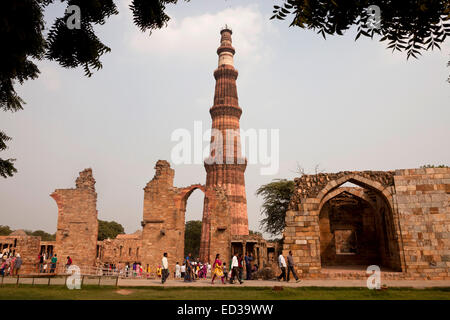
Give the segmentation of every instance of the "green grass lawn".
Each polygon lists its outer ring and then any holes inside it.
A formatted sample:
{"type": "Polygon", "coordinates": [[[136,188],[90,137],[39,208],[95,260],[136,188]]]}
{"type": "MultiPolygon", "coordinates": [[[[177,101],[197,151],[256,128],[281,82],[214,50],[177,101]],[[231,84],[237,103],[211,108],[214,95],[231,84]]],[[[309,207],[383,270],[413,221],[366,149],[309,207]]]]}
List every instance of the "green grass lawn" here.
{"type": "Polygon", "coordinates": [[[298,300],[337,300],[341,299],[360,300],[366,300],[379,299],[383,300],[402,299],[410,300],[415,299],[429,299],[450,300],[450,288],[432,288],[428,289],[394,288],[378,291],[365,288],[335,288],[313,287],[285,288],[281,291],[275,291],[271,288],[263,287],[217,288],[211,288],[197,287],[193,288],[185,287],[111,287],[85,286],[79,290],[70,290],[62,286],[41,286],[21,285],[17,288],[13,285],[6,285],[0,288],[0,299],[80,299],[98,300],[111,299],[130,299],[197,300],[242,300],[246,299],[257,300],[298,300]]]}

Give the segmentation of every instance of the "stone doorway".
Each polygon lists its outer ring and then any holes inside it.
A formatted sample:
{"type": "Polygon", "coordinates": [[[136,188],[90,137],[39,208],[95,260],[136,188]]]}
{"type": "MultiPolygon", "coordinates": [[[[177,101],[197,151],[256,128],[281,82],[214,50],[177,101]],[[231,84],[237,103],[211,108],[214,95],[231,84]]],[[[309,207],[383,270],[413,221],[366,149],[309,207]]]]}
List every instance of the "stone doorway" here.
{"type": "Polygon", "coordinates": [[[186,227],[184,230],[185,235],[183,244],[183,257],[187,256],[188,251],[192,254],[192,258],[196,259],[199,258],[200,245],[201,237],[202,227],[201,223],[203,219],[204,204],[205,200],[205,195],[204,191],[198,187],[194,187],[186,193],[182,200],[182,208],[183,214],[181,215],[184,219],[185,227],[190,221],[191,227],[196,235],[198,231],[199,237],[194,239],[186,239],[186,227]],[[200,221],[200,225],[198,230],[197,229],[198,221],[200,221]]]}
{"type": "Polygon", "coordinates": [[[341,187],[336,189],[324,198],[319,214],[320,242],[320,259],[322,268],[347,269],[351,270],[358,269],[364,270],[371,264],[390,271],[401,271],[400,260],[400,254],[395,233],[395,227],[391,210],[389,204],[376,192],[367,188],[357,187],[341,187]]]}

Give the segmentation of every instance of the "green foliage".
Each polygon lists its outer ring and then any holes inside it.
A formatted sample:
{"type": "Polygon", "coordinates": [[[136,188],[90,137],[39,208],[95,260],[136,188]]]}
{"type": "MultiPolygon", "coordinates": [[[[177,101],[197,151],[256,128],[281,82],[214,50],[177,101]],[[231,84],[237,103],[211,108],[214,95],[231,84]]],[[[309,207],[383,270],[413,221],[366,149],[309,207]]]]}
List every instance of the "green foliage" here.
{"type": "Polygon", "coordinates": [[[81,15],[81,29],[69,29],[66,24],[69,18],[73,14],[70,12],[66,13],[64,17],[57,18],[50,31],[47,38],[48,48],[45,56],[50,60],[55,60],[62,66],[68,68],[74,68],[82,65],[86,76],[92,76],[91,68],[98,70],[103,66],[99,58],[105,53],[112,50],[101,42],[94,32],[93,26],[99,24],[104,24],[107,17],[118,14],[116,6],[112,0],[70,0],[67,5],[76,5],[80,7],[81,15]]]}
{"type": "Polygon", "coordinates": [[[373,0],[353,1],[343,0],[321,1],[291,0],[285,0],[282,6],[275,5],[272,18],[283,20],[289,15],[294,16],[290,25],[314,30],[325,38],[326,34],[331,35],[341,35],[353,25],[357,26],[356,40],[361,36],[372,38],[376,34],[381,35],[380,42],[387,42],[387,48],[407,52],[407,58],[412,57],[416,58],[421,52],[436,48],[440,49],[440,45],[450,34],[450,6],[448,0],[373,0]],[[367,23],[370,17],[366,8],[372,5],[379,6],[381,13],[381,24],[379,29],[373,28],[367,23]]]}
{"type": "MultiPolygon", "coordinates": [[[[30,236],[40,236],[42,241],[54,241],[56,235],[54,234],[50,234],[42,230],[30,231],[32,230],[24,230],[25,233],[30,236]]],[[[0,225],[0,235],[8,235],[12,233],[14,231],[12,230],[11,230],[9,226],[6,226],[0,225]]]]}
{"type": "Polygon", "coordinates": [[[187,256],[188,253],[191,253],[193,258],[195,258],[199,256],[200,243],[201,239],[202,221],[195,220],[191,221],[187,221],[185,225],[185,241],[184,256],[187,256]]]}
{"type": "Polygon", "coordinates": [[[160,29],[166,26],[170,18],[165,12],[166,6],[168,4],[176,4],[179,0],[156,0],[152,1],[144,0],[133,0],[130,6],[130,8],[133,14],[133,20],[136,26],[138,26],[143,32],[148,30],[150,31],[156,29],[160,29]]]}
{"type": "Polygon", "coordinates": [[[249,235],[254,235],[261,236],[262,238],[262,233],[260,232],[255,231],[251,230],[249,230],[249,235]]]}
{"type": "Polygon", "coordinates": [[[52,241],[56,240],[56,234],[50,234],[42,230],[31,231],[29,230],[25,230],[26,234],[32,236],[40,236],[42,241],[52,241]]]}
{"type": "Polygon", "coordinates": [[[9,235],[12,231],[9,226],[0,225],[0,236],[4,236],[9,235]]]}
{"type": "MultiPolygon", "coordinates": [[[[93,69],[98,70],[103,67],[100,59],[104,54],[111,51],[97,36],[94,31],[94,25],[103,25],[110,16],[118,14],[117,8],[113,0],[60,0],[68,6],[77,5],[80,9],[81,15],[81,29],[69,29],[66,24],[73,12],[64,13],[64,16],[56,18],[45,40],[43,31],[45,26],[44,18],[44,10],[55,0],[6,0],[0,2],[0,37],[3,43],[0,62],[0,110],[13,112],[23,109],[24,102],[15,91],[14,86],[17,82],[21,84],[26,80],[37,78],[40,72],[37,66],[33,61],[47,59],[56,61],[65,68],[71,68],[82,67],[86,76],[91,76],[93,69]]],[[[178,0],[133,0],[130,6],[134,17],[134,23],[143,31],[162,28],[170,18],[165,12],[166,4],[176,4],[178,0]]],[[[0,176],[5,178],[13,176],[17,171],[13,163],[15,159],[0,159],[0,176]]],[[[4,133],[0,131],[0,151],[6,150],[6,142],[11,139],[4,133]]]]}
{"type": "Polygon", "coordinates": [[[273,235],[280,235],[285,227],[285,218],[291,196],[294,191],[294,183],[295,182],[283,179],[273,180],[271,183],[262,186],[257,190],[256,194],[263,197],[263,203],[261,213],[266,217],[259,222],[264,231],[272,234],[273,235]]]}
{"type": "Polygon", "coordinates": [[[110,239],[115,239],[118,234],[125,234],[124,229],[122,225],[114,221],[108,221],[98,220],[98,240],[101,241],[109,238],[110,239]]]}
{"type": "MultiPolygon", "coordinates": [[[[1,176],[5,178],[13,176],[13,174],[18,170],[14,167],[13,163],[16,159],[4,159],[0,158],[0,176],[1,176]]],[[[6,141],[10,141],[12,139],[4,133],[5,132],[0,131],[0,151],[2,151],[8,148],[6,144],[6,141]]]]}
{"type": "Polygon", "coordinates": [[[419,168],[449,168],[449,166],[445,165],[434,165],[426,164],[428,165],[423,165],[419,168]]]}

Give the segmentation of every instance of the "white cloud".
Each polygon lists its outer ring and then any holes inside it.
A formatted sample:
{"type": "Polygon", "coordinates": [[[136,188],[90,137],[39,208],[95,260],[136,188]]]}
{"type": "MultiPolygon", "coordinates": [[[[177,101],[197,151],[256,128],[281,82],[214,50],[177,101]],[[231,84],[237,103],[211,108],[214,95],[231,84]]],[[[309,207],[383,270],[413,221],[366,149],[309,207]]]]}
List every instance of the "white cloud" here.
{"type": "Polygon", "coordinates": [[[270,57],[270,48],[264,41],[265,34],[274,32],[267,17],[262,14],[257,5],[248,5],[250,6],[230,8],[214,13],[205,13],[200,15],[181,18],[172,15],[167,27],[153,32],[151,36],[134,28],[133,33],[127,36],[131,49],[137,52],[148,55],[171,56],[177,56],[188,59],[202,59],[206,56],[210,57],[211,53],[219,44],[219,32],[226,24],[233,29],[233,45],[236,49],[236,56],[241,64],[253,64],[270,57]]]}

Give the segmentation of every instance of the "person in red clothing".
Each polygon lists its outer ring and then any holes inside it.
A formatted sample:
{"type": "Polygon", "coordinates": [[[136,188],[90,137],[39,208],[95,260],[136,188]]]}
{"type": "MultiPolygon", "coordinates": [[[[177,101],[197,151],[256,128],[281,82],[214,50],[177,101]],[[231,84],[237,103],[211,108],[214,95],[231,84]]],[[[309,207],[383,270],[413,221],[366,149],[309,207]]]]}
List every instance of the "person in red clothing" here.
{"type": "Polygon", "coordinates": [[[67,259],[66,268],[67,270],[70,266],[71,264],[72,266],[72,260],[69,255],[68,257],[67,255],[67,259]]]}

